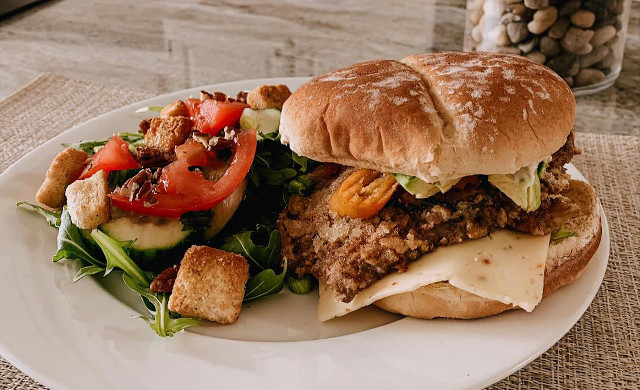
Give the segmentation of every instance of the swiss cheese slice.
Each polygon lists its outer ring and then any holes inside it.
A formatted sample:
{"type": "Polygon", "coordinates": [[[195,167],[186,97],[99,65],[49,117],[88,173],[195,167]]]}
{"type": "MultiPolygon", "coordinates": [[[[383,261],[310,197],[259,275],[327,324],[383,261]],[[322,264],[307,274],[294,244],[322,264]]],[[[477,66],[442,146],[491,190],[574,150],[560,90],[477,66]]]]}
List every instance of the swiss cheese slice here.
{"type": "Polygon", "coordinates": [[[481,239],[467,241],[454,245],[440,248],[423,256],[409,265],[407,272],[390,274],[356,295],[352,301],[347,303],[340,301],[332,289],[321,283],[318,316],[321,322],[347,314],[388,296],[411,291],[433,283],[445,281],[458,288],[485,298],[520,307],[529,312],[533,310],[542,299],[545,266],[550,236],[535,236],[505,230],[501,230],[481,239]]]}

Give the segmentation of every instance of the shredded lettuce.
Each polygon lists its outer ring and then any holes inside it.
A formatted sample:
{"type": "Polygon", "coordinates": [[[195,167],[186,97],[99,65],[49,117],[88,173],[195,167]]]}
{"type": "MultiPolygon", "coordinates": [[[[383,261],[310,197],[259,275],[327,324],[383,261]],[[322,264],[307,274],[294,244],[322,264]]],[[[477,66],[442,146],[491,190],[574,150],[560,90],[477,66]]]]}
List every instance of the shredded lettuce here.
{"type": "Polygon", "coordinates": [[[560,226],[551,233],[551,240],[554,241],[560,240],[566,238],[571,237],[575,235],[575,232],[574,232],[567,230],[562,226],[560,226]]]}

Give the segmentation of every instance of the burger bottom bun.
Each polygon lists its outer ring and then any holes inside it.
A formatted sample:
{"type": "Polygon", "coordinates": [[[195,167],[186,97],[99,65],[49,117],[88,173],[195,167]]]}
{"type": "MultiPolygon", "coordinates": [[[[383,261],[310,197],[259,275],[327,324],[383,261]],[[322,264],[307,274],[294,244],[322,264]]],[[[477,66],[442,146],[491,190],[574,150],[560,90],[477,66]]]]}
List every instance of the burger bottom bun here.
{"type": "MultiPolygon", "coordinates": [[[[563,193],[577,204],[580,210],[580,214],[563,227],[575,233],[572,237],[551,242],[547,256],[544,281],[543,298],[579,277],[583,270],[595,253],[601,241],[602,229],[596,194],[590,185],[582,181],[572,180],[569,189],[563,193]]],[[[440,282],[419,288],[413,291],[390,296],[377,301],[374,305],[387,311],[397,313],[416,318],[429,319],[440,317],[446,318],[469,319],[494,315],[517,307],[481,297],[457,288],[446,282],[440,282]]]]}

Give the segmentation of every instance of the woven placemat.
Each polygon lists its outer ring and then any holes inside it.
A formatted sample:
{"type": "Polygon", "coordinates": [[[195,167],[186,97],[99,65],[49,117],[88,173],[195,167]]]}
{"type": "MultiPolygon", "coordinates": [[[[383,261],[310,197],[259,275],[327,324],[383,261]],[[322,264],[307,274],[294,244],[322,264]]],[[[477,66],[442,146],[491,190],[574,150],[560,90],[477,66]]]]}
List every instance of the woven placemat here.
{"type": "MultiPolygon", "coordinates": [[[[603,284],[589,309],[574,327],[552,348],[526,367],[489,388],[499,389],[640,389],[640,383],[640,323],[639,285],[640,231],[640,147],[638,137],[599,135],[579,132],[577,142],[584,152],[573,161],[595,188],[599,195],[609,221],[611,236],[611,255],[603,284]]],[[[134,91],[88,83],[50,74],[44,74],[22,89],[0,102],[0,172],[27,152],[62,131],[105,112],[153,95],[149,92],[134,91]]],[[[46,389],[0,358],[0,389],[46,389]]]]}

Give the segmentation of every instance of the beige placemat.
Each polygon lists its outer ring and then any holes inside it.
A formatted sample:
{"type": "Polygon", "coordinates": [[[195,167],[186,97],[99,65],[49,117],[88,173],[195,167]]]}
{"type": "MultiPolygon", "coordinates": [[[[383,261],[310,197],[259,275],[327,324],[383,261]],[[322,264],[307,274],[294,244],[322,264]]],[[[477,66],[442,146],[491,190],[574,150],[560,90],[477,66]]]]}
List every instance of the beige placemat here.
{"type": "MultiPolygon", "coordinates": [[[[640,150],[638,137],[598,135],[583,133],[578,135],[578,144],[585,152],[573,161],[597,190],[610,224],[611,238],[611,255],[604,281],[593,303],[578,323],[554,347],[523,369],[490,388],[499,389],[640,389],[640,355],[639,330],[640,307],[638,295],[640,246],[640,150]]],[[[148,92],[127,90],[83,82],[45,73],[29,85],[0,102],[0,172],[21,156],[44,141],[74,125],[116,108],[152,95],[148,92]]],[[[45,389],[0,357],[0,389],[45,389]]]]}

